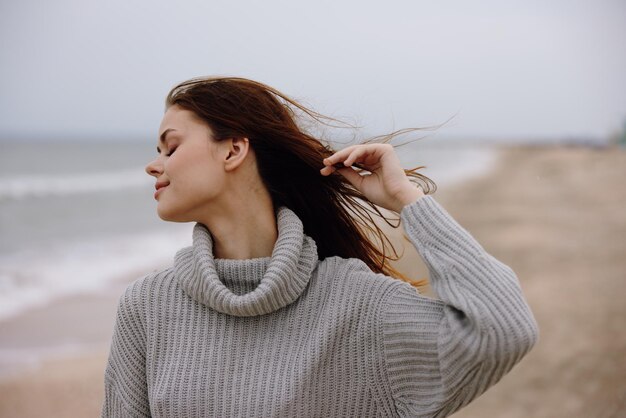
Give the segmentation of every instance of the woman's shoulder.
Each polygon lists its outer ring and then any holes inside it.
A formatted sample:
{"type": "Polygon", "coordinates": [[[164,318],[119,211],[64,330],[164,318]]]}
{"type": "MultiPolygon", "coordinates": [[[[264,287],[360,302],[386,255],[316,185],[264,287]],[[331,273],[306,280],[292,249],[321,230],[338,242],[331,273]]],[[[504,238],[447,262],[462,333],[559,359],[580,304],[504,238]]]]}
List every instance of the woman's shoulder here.
{"type": "Polygon", "coordinates": [[[381,273],[374,272],[363,260],[355,258],[344,258],[337,256],[333,256],[320,261],[318,267],[318,280],[327,286],[336,287],[352,288],[358,293],[373,293],[381,295],[399,287],[410,285],[397,279],[381,273]]]}
{"type": "Polygon", "coordinates": [[[151,294],[165,291],[175,285],[174,274],[174,267],[171,266],[160,270],[155,270],[140,277],[128,284],[121,298],[123,299],[131,300],[144,299],[151,294]]]}

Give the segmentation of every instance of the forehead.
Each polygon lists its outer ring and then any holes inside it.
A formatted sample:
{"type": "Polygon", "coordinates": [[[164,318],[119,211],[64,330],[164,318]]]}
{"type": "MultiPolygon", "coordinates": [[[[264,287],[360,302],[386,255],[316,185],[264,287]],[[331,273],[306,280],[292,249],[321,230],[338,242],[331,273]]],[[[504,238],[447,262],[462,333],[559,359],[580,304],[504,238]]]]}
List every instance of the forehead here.
{"type": "Polygon", "coordinates": [[[212,137],[212,131],[207,123],[198,117],[194,112],[175,105],[173,105],[167,109],[161,122],[158,134],[158,142],[161,144],[169,133],[178,133],[187,135],[190,134],[200,134],[204,136],[212,137]]]}
{"type": "Polygon", "coordinates": [[[198,123],[198,119],[193,112],[182,108],[176,105],[169,107],[166,111],[163,117],[161,122],[160,133],[164,131],[169,128],[181,128],[184,126],[194,123],[198,123]]]}

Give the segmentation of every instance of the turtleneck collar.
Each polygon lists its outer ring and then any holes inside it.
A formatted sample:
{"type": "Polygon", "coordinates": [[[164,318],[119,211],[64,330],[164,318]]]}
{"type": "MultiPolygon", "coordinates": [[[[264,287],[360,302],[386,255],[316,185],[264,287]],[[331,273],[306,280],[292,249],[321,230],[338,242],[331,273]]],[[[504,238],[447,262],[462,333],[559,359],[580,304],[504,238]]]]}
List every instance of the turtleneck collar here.
{"type": "Polygon", "coordinates": [[[294,302],[305,289],[318,260],[317,248],[314,240],[303,233],[303,224],[296,214],[283,205],[277,212],[277,220],[278,236],[271,257],[257,258],[243,260],[227,259],[215,259],[213,255],[213,241],[210,232],[204,224],[196,223],[193,230],[193,245],[182,249],[176,253],[174,264],[175,274],[184,291],[195,300],[221,313],[236,316],[256,316],[273,312],[294,302]]]}

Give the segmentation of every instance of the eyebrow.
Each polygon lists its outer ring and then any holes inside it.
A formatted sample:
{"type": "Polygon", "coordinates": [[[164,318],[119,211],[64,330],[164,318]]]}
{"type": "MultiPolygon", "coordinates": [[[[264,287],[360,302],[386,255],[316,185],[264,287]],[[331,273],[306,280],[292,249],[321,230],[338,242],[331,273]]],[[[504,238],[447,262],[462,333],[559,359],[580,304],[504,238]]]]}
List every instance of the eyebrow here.
{"type": "MultiPolygon", "coordinates": [[[[168,133],[172,131],[174,131],[176,130],[172,128],[168,128],[160,135],[159,142],[162,143],[166,143],[168,133]]],[[[157,148],[157,152],[160,153],[161,151],[161,150],[158,145],[157,148]]]]}

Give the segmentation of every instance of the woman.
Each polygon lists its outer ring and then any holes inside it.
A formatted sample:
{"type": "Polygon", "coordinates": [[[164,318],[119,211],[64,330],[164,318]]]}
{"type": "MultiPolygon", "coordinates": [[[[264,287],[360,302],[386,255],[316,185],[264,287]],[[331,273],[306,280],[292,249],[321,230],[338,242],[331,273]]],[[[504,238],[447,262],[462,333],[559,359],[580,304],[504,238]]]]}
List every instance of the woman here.
{"type": "Polygon", "coordinates": [[[159,134],[158,157],[145,168],[156,180],[157,212],[164,221],[195,222],[192,246],[177,251],[172,268],[150,274],[131,284],[121,298],[105,378],[104,416],[208,417],[333,416],[446,416],[462,407],[499,380],[530,350],[537,338],[537,326],[513,271],[487,253],[434,199],[412,183],[400,163],[392,146],[385,143],[366,143],[335,151],[297,126],[297,111],[321,117],[262,83],[239,78],[201,78],[181,83],[170,92],[159,134]],[[366,218],[376,205],[400,214],[407,235],[428,266],[436,300],[424,297],[387,263],[389,258],[365,233],[365,229],[377,230],[366,218]]]}

